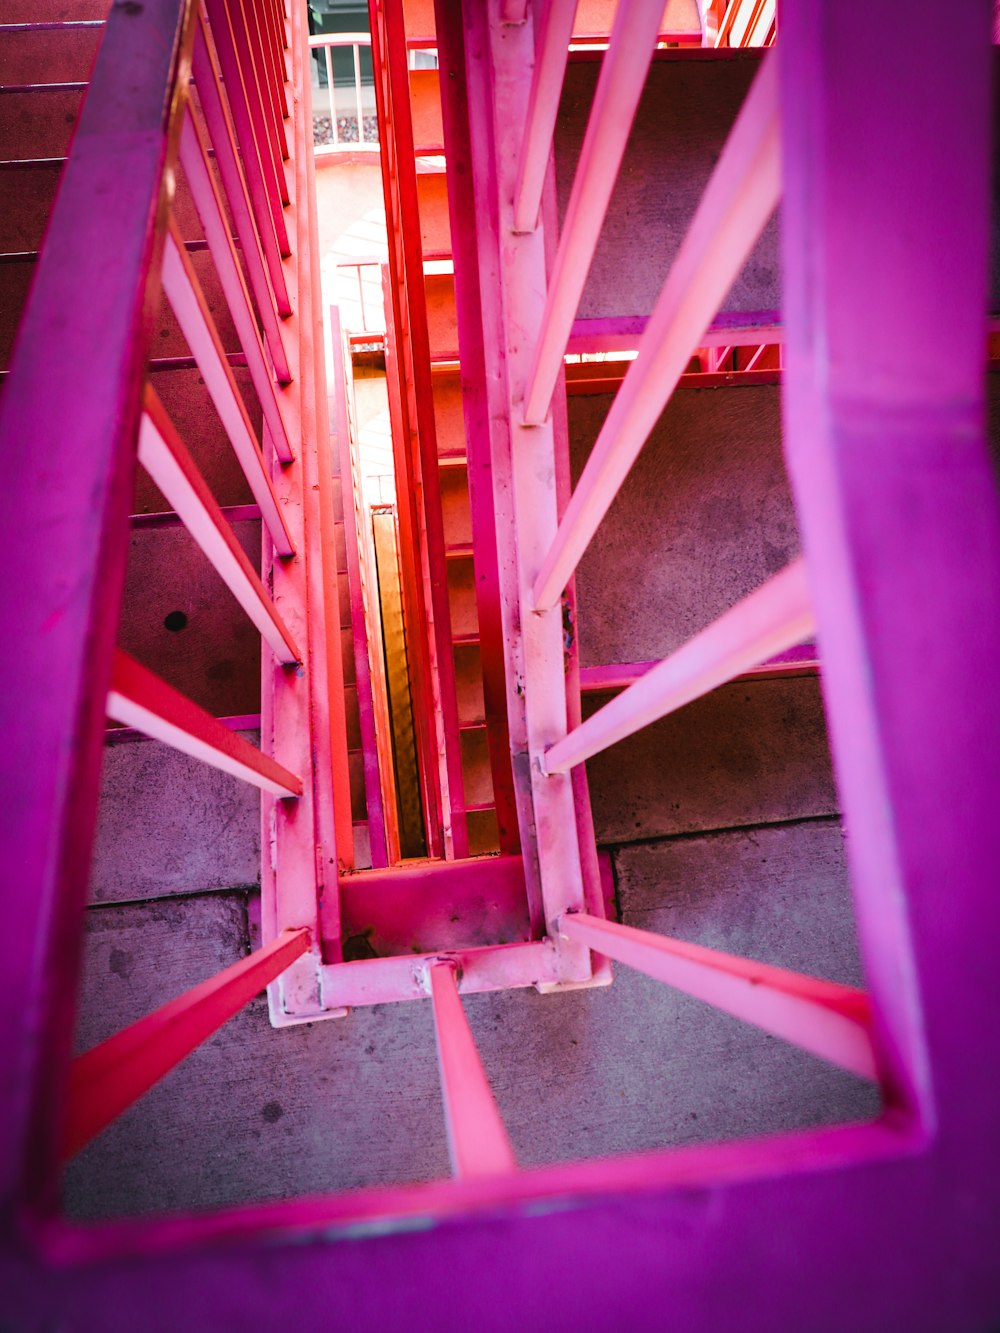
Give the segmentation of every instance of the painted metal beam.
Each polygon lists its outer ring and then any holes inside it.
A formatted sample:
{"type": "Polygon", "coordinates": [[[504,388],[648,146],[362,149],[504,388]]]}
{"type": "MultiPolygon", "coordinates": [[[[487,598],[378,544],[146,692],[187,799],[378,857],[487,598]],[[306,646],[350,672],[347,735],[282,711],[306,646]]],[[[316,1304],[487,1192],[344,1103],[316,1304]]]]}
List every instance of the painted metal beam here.
{"type": "Polygon", "coordinates": [[[189,109],[182,128],[180,155],[185,174],[240,341],[263,414],[279,457],[284,462],[292,462],[293,454],[279,406],[275,384],[267,364],[263,344],[242,270],[226,221],[225,207],[209,165],[207,149],[194,116],[189,109]]]}
{"type": "Polygon", "coordinates": [[[536,57],[514,198],[513,227],[518,232],[532,231],[537,224],[546,172],[551,154],[556,120],[569,52],[569,48],[578,0],[550,0],[543,17],[536,21],[536,57]]]}
{"type": "Polygon", "coordinates": [[[624,153],[658,35],[663,6],[660,0],[619,0],[609,45],[605,53],[547,290],[546,300],[524,393],[522,424],[539,426],[548,412],[573,324],[624,153]]]}
{"type": "MultiPolygon", "coordinates": [[[[527,613],[531,581],[557,530],[559,510],[556,451],[568,447],[552,419],[535,429],[522,426],[518,408],[541,318],[538,297],[546,282],[546,232],[555,225],[554,189],[544,192],[542,226],[527,234],[516,234],[510,224],[520,136],[519,109],[526,104],[534,55],[533,25],[504,26],[497,13],[487,14],[478,0],[464,0],[463,9],[464,42],[476,218],[486,382],[507,672],[508,708],[515,785],[529,895],[539,895],[547,929],[564,911],[584,908],[585,894],[574,788],[568,775],[544,776],[539,762],[546,747],[566,734],[568,719],[562,615],[559,609],[540,616],[527,613]]],[[[560,981],[589,982],[594,977],[589,951],[557,940],[560,981]]]]}
{"type": "Polygon", "coordinates": [[[426,978],[432,999],[440,1076],[453,1174],[460,1179],[471,1179],[517,1171],[517,1162],[476,1047],[458,991],[455,964],[449,961],[438,961],[426,968],[426,978]]]}
{"type": "Polygon", "coordinates": [[[163,213],[169,202],[176,158],[173,137],[184,101],[173,90],[187,78],[191,7],[169,0],[150,0],[142,6],[112,6],[58,191],[0,401],[0,445],[6,463],[0,510],[5,546],[3,622],[10,644],[22,647],[0,657],[0,704],[5,753],[0,779],[3,861],[22,891],[5,894],[0,969],[18,1002],[9,1012],[0,1043],[0,1199],[27,1198],[34,1209],[56,1202],[57,1114],[71,1051],[82,930],[105,725],[104,706],[120,612],[128,545],[128,517],[134,482],[134,449],[148,346],[148,311],[155,308],[163,213]]]}
{"type": "Polygon", "coordinates": [[[263,460],[246,407],[234,377],[205,297],[173,222],[171,222],[164,253],[162,277],[163,287],[183,333],[203,375],[205,383],[278,554],[282,556],[293,556],[295,551],[263,460]]]}
{"type": "Polygon", "coordinates": [[[301,780],[230,730],[203,709],[120,649],[115,654],[107,703],[108,716],[205,763],[282,798],[301,796],[303,788],[301,780]]]}
{"type": "Polygon", "coordinates": [[[62,1153],[64,1160],[71,1158],[241,1009],[309,948],[309,932],[302,929],[284,931],[274,941],[235,963],[75,1059],[71,1066],[62,1153]]]}
{"type": "Polygon", "coordinates": [[[271,599],[222,513],[207,484],[152,387],[147,385],[144,397],[144,412],[139,431],[138,460],[146,470],[282,664],[301,661],[301,654],[271,599]]]}
{"type": "Polygon", "coordinates": [[[545,773],[561,773],[771,657],[806,640],[813,633],[814,621],[804,560],[799,558],[700,632],[545,752],[543,763],[545,773]]]}
{"type": "Polygon", "coordinates": [[[566,914],[558,925],[563,934],[595,950],[864,1078],[876,1080],[877,1072],[871,1037],[871,1008],[864,991],[583,914],[566,914]]]}
{"type": "Polygon", "coordinates": [[[691,356],[764,227],[780,196],[777,67],[771,55],[766,56],[731,132],[643,334],[636,357],[614,401],[536,579],[533,592],[533,605],[539,612],[553,607],[668,401],[691,356]]]}

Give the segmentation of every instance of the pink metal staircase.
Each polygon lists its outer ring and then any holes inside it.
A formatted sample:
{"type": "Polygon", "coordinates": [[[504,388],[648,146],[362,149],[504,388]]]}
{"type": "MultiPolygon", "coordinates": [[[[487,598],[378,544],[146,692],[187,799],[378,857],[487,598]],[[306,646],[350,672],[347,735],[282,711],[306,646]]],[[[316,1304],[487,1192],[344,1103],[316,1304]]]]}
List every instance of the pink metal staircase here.
{"type": "MultiPolygon", "coordinates": [[[[464,1308],[489,1327],[721,1327],[988,1326],[1000,1303],[996,1266],[997,993],[993,980],[1000,718],[990,675],[1000,647],[1000,509],[984,431],[990,87],[988,7],[962,6],[942,39],[927,5],[896,32],[892,69],[878,44],[857,41],[860,20],[892,22],[889,5],[788,3],[650,314],[627,334],[635,351],[576,483],[572,483],[564,355],[610,333],[581,328],[579,308],[648,68],[664,35],[664,5],[620,0],[604,53],[569,200],[558,223],[552,146],[576,6],[438,1],[435,14],[470,497],[491,519],[473,555],[497,591],[481,628],[502,642],[514,831],[498,857],[469,859],[440,489],[402,5],[371,2],[393,249],[387,274],[396,348],[398,462],[408,468],[403,558],[427,653],[418,670],[427,809],[436,813],[432,861],[356,873],[335,545],[334,473],[346,528],[353,505],[343,367],[335,355],[336,464],[326,417],[303,16],[273,0],[121,0],[113,5],[38,259],[0,402],[0,438],[11,476],[0,500],[8,552],[5,676],[5,924],[0,951],[12,1017],[1,1047],[0,1288],[14,1320],[129,1329],[144,1318],[211,1328],[289,1318],[324,1327],[336,1301],[363,1327],[464,1308]],[[866,987],[851,987],[608,920],[583,761],[722,684],[798,649],[816,635],[844,815],[866,987]],[[431,999],[453,1179],[84,1227],[58,1215],[60,1165],[266,985],[274,1026],[297,1025],[385,1001],[431,999]],[[804,552],[657,663],[608,664],[622,693],[584,718],[575,571],[696,352],[716,342],[712,323],[780,199],[784,442],[804,552]],[[544,993],[609,984],[613,959],[875,1083],[882,1103],[874,1120],[776,1136],[520,1169],[470,1030],[462,995],[531,985],[544,993]],[[70,1042],[98,767],[107,715],[256,785],[262,790],[262,948],[73,1061],[70,1042]],[[261,638],[260,750],[117,644],[136,459],[231,591],[261,638]],[[242,473],[264,532],[260,567],[250,560],[156,386],[151,345],[163,294],[242,473]],[[345,957],[344,940],[365,928],[375,956],[345,957]],[[209,254],[215,277],[203,281],[191,256],[209,254]],[[204,236],[185,234],[188,198],[204,236]]],[[[771,35],[765,5],[705,21],[705,48],[735,29],[771,35]]],[[[490,756],[498,811],[505,777],[493,727],[490,756]]]]}

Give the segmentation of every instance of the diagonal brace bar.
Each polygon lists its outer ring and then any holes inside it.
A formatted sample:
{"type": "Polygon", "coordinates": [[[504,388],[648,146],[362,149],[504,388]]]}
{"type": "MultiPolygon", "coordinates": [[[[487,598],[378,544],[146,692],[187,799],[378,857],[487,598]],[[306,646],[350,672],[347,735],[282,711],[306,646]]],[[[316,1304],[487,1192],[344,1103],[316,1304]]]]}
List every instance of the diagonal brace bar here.
{"type": "Polygon", "coordinates": [[[545,752],[544,771],[550,774],[564,772],[629,735],[663,717],[763,661],[808,639],[815,629],[804,560],[799,558],[717,619],[545,752]]]}
{"type": "Polygon", "coordinates": [[[674,390],[691,356],[756,242],[780,196],[780,164],[777,97],[777,67],[767,55],[738,116],[648,322],[637,354],[616,396],[532,589],[534,610],[544,611],[554,606],[674,390]]]}
{"type": "Polygon", "coordinates": [[[280,797],[299,797],[303,789],[301,780],[225,726],[196,704],[119,648],[115,656],[107,705],[108,716],[178,750],[280,797]]]}
{"type": "Polygon", "coordinates": [[[877,1080],[876,1064],[870,1035],[871,1005],[864,991],[580,913],[563,915],[558,926],[566,936],[706,1003],[864,1078],[877,1080]]]}
{"type": "Polygon", "coordinates": [[[545,176],[552,147],[554,132],[578,0],[552,0],[541,20],[545,28],[539,35],[539,47],[533,77],[514,199],[514,231],[521,232],[533,231],[538,221],[545,176]]]}
{"type": "Polygon", "coordinates": [[[439,1065],[452,1168],[456,1178],[465,1179],[509,1173],[517,1170],[516,1160],[479,1056],[457,989],[456,964],[442,960],[425,969],[433,1005],[439,1065]]]}
{"type": "Polygon", "coordinates": [[[540,425],[548,412],[570,334],[624,153],[658,35],[663,6],[660,0],[620,0],[598,81],[549,284],[544,313],[524,399],[523,425],[540,425]]]}
{"type": "Polygon", "coordinates": [[[240,393],[206,301],[175,225],[172,221],[165,245],[162,277],[164,289],[186,340],[205,379],[205,383],[279,555],[287,557],[294,554],[294,548],[265,467],[243,399],[240,393]]]}
{"type": "Polygon", "coordinates": [[[71,1066],[67,1114],[62,1151],[64,1160],[73,1156],[276,978],[309,948],[310,938],[307,929],[285,930],[275,940],[195,987],[77,1058],[71,1066]]]}
{"type": "Polygon", "coordinates": [[[302,661],[302,656],[276,608],[222,513],[210,490],[152,387],[147,385],[144,400],[144,412],[139,431],[138,458],[201,549],[274,652],[278,661],[284,664],[302,661]]]}

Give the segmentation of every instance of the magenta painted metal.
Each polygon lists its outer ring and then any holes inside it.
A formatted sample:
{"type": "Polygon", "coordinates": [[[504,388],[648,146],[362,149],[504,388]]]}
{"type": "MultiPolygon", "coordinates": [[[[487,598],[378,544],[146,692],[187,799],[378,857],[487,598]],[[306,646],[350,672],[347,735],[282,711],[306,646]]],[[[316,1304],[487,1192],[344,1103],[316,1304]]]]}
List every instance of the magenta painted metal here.
{"type": "Polygon", "coordinates": [[[287,317],[291,312],[285,276],[279,260],[276,265],[268,259],[264,246],[264,232],[259,230],[220,86],[220,77],[207,41],[205,25],[200,20],[196,30],[193,57],[193,71],[202,113],[213,149],[222,184],[240,242],[242,257],[261,320],[264,338],[279,382],[285,384],[292,378],[278,316],[287,317]]]}
{"type": "Polygon", "coordinates": [[[107,715],[116,720],[224,772],[228,773],[281,798],[299,797],[303,789],[301,779],[244,740],[166,682],[120,649],[115,654],[107,700],[107,715]]]}
{"type": "Polygon", "coordinates": [[[151,387],[147,386],[144,397],[144,412],[139,431],[138,459],[276,655],[279,662],[286,664],[301,661],[301,654],[270,598],[158,398],[151,387]]]}
{"type": "Polygon", "coordinates": [[[331,425],[336,437],[336,455],[339,468],[344,526],[356,686],[360,726],[367,816],[372,868],[384,867],[388,862],[385,823],[373,702],[368,637],[362,581],[359,536],[367,520],[363,497],[355,481],[355,470],[347,405],[347,382],[343,336],[338,307],[330,307],[330,347],[332,367],[331,401],[332,415],[331,425]]]}
{"type": "Polygon", "coordinates": [[[532,604],[541,611],[554,605],[659,417],[684,369],[777,203],[781,190],[777,102],[777,65],[767,55],[742,107],[665,283],[640,344],[639,351],[612,405],[552,544],[535,581],[532,604]]]}
{"type": "Polygon", "coordinates": [[[310,931],[311,949],[268,988],[271,1023],[279,1028],[337,1012],[322,991],[321,955],[340,956],[339,933],[320,931],[320,901],[324,901],[336,923],[337,880],[342,870],[354,864],[333,502],[333,468],[326,384],[312,141],[312,118],[304,10],[297,6],[292,18],[292,82],[298,93],[292,132],[295,203],[289,213],[296,246],[288,264],[299,308],[293,325],[298,357],[295,435],[310,444],[290,466],[279,463],[265,431],[264,452],[276,493],[285,510],[300,554],[294,561],[269,560],[273,597],[306,657],[300,671],[284,672],[264,644],[261,659],[262,749],[303,777],[303,796],[296,804],[280,801],[265,793],[261,801],[262,845],[273,847],[273,855],[261,858],[262,938],[270,941],[284,929],[304,927],[310,931]]]}
{"type": "Polygon", "coordinates": [[[73,1156],[243,1007],[310,946],[307,931],[285,931],[274,941],[235,963],[74,1060],[70,1072],[62,1151],[65,1158],[73,1156]]]}
{"type": "Polygon", "coordinates": [[[864,1078],[876,1080],[877,1072],[870,1034],[871,1007],[864,991],[620,924],[580,914],[562,917],[560,931],[627,965],[864,1078]]]}
{"type": "Polygon", "coordinates": [[[547,748],[542,759],[543,770],[549,774],[563,772],[782,651],[799,644],[813,633],[815,622],[804,560],[798,559],[722,615],[564,737],[547,748]]]}
{"type": "Polygon", "coordinates": [[[279,407],[277,390],[266,360],[266,355],[241,266],[227,225],[225,209],[209,166],[207,151],[195,118],[189,109],[182,131],[180,154],[187,182],[200,217],[212,256],[247,363],[263,414],[279,457],[284,462],[292,462],[293,455],[279,407]]]}
{"type": "Polygon", "coordinates": [[[162,276],[163,288],[204,379],[205,383],[278,554],[282,556],[294,555],[295,551],[285,520],[264,467],[249,415],[226,356],[205,297],[173,223],[171,222],[164,253],[162,276]]]}
{"type": "Polygon", "coordinates": [[[523,423],[538,427],[547,415],[562,366],[563,358],[643,89],[663,10],[660,0],[619,0],[608,49],[603,61],[551,272],[531,366],[523,391],[523,423]]]}
{"type": "Polygon", "coordinates": [[[1,658],[4,759],[0,774],[4,884],[0,959],[6,983],[17,996],[0,1039],[0,1198],[50,1208],[56,1196],[57,1121],[71,1050],[83,914],[98,789],[105,715],[126,559],[141,385],[155,300],[148,285],[163,241],[156,229],[165,169],[173,160],[169,121],[165,121],[163,90],[186,65],[183,42],[189,9],[175,0],[152,0],[137,14],[118,6],[111,14],[62,178],[0,399],[0,445],[7,469],[0,495],[0,525],[7,548],[3,598],[5,633],[22,648],[1,658]],[[115,70],[143,71],[126,90],[115,70]]]}
{"type": "Polygon", "coordinates": [[[458,992],[456,963],[442,959],[426,968],[426,977],[433,1005],[439,1068],[452,1169],[458,1179],[475,1179],[505,1174],[517,1169],[517,1163],[482,1064],[458,992]]]}
{"type": "MultiPolygon", "coordinates": [[[[437,22],[443,130],[448,146],[447,188],[454,273],[455,298],[466,447],[465,455],[472,521],[473,555],[485,719],[500,853],[515,853],[520,849],[519,820],[512,773],[510,731],[508,724],[502,602],[484,356],[482,314],[477,266],[475,199],[472,187],[465,63],[460,39],[457,52],[452,50],[454,24],[442,13],[437,22]]],[[[535,894],[535,927],[541,928],[540,900],[535,894]]]]}
{"type": "Polygon", "coordinates": [[[548,166],[578,0],[551,0],[542,16],[536,18],[536,57],[514,198],[514,226],[517,231],[532,231],[537,223],[546,173],[548,166]]]}

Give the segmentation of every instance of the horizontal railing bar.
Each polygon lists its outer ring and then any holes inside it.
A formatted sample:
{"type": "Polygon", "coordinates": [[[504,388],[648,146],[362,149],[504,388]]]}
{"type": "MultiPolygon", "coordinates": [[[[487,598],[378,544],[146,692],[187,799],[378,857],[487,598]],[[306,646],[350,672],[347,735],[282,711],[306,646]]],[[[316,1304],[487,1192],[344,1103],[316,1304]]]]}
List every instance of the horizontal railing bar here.
{"type": "MultiPolygon", "coordinates": [[[[142,732],[130,727],[112,726],[105,729],[104,746],[112,746],[123,743],[149,742],[152,738],[142,732]]],[[[215,719],[229,730],[259,730],[261,725],[261,713],[252,714],[227,715],[215,719]]]]}
{"type": "Polygon", "coordinates": [[[552,149],[553,138],[568,56],[568,47],[579,0],[551,0],[543,18],[544,31],[536,33],[536,56],[514,199],[514,230],[520,232],[532,231],[537,225],[545,176],[552,149]]]}
{"type": "Polygon", "coordinates": [[[206,147],[190,109],[183,122],[180,149],[181,159],[195,205],[203,225],[216,269],[247,363],[256,392],[279,459],[289,463],[293,456],[276,398],[275,386],[266,362],[263,345],[251,304],[251,299],[226,221],[224,207],[207,161],[206,147]]]}
{"type": "Polygon", "coordinates": [[[871,1035],[871,1004],[864,991],[580,913],[561,916],[558,930],[568,938],[609,957],[866,1079],[878,1080],[871,1035]]]}
{"type": "Polygon", "coordinates": [[[570,334],[645,82],[662,13],[658,0],[619,0],[607,52],[603,60],[549,282],[539,335],[524,393],[523,424],[540,425],[547,415],[570,334]]]}
{"type": "Polygon", "coordinates": [[[283,931],[275,940],[228,967],[77,1058],[71,1066],[62,1156],[67,1161],[245,1006],[310,947],[309,931],[301,929],[283,931]]]}
{"type": "MultiPolygon", "coordinates": [[[[812,642],[799,645],[772,656],[732,678],[733,682],[796,674],[814,674],[820,667],[816,645],[812,642]]],[[[585,666],[580,668],[580,687],[583,692],[599,692],[625,689],[660,664],[657,660],[642,661],[585,666]]]]}
{"type": "Polygon", "coordinates": [[[119,648],[114,659],[107,708],[108,716],[209,765],[282,798],[297,797],[303,793],[301,780],[221,724],[207,712],[119,648]]]}
{"type": "Polygon", "coordinates": [[[206,387],[222,422],[279,555],[294,555],[294,548],[265,467],[242,396],[237,387],[207,304],[189,260],[180,245],[172,222],[165,244],[162,276],[163,286],[182,331],[204,377],[206,387]]]}
{"type": "MultiPolygon", "coordinates": [[[[174,511],[159,511],[147,513],[138,513],[130,515],[130,525],[133,530],[169,528],[182,525],[183,521],[180,515],[174,511]]],[[[219,511],[228,524],[232,524],[238,522],[260,520],[261,516],[259,508],[256,504],[219,506],[219,511]]]]}
{"type": "Polygon", "coordinates": [[[484,1069],[457,989],[456,965],[448,960],[434,963],[426,969],[433,1007],[438,1060],[452,1171],[457,1179],[472,1179],[517,1171],[517,1163],[484,1069]]]}
{"type": "Polygon", "coordinates": [[[555,604],[671,395],[690,358],[763,229],[780,196],[780,170],[776,63],[767,55],[746,98],[672,266],[640,344],[639,350],[606,418],[533,586],[534,609],[547,610],[555,604]]]}
{"type": "Polygon", "coordinates": [[[230,526],[224,518],[214,497],[152,387],[147,385],[144,398],[144,413],[140,426],[138,452],[139,462],[180,517],[188,531],[271,648],[280,664],[300,663],[302,655],[230,526]]]}
{"type": "Polygon", "coordinates": [[[814,631],[814,620],[804,560],[799,558],[729,610],[547,750],[542,759],[543,772],[552,774],[566,771],[627,736],[674,711],[770,657],[809,638],[814,631]]]}

